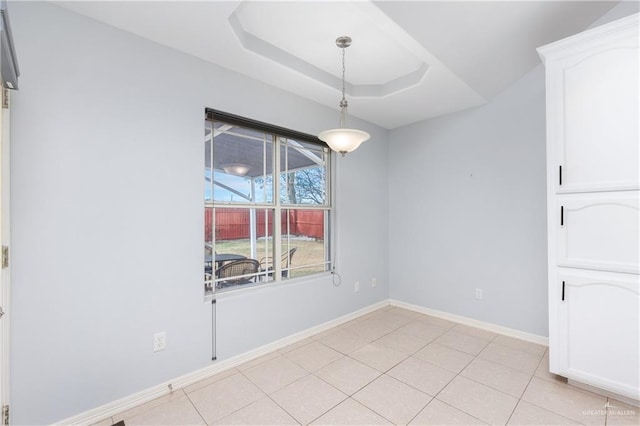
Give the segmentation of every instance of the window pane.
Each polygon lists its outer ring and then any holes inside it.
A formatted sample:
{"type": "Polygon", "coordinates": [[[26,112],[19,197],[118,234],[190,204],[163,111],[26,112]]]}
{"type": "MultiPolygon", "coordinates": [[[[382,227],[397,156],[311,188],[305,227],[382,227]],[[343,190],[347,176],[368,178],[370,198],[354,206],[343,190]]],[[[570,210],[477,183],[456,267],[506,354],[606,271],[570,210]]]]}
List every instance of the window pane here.
{"type": "Polygon", "coordinates": [[[205,202],[204,217],[205,226],[204,233],[204,276],[205,292],[213,290],[213,280],[210,262],[207,260],[211,255],[213,251],[213,209],[212,204],[213,198],[213,171],[212,166],[213,126],[211,122],[205,122],[205,149],[204,155],[205,159],[204,180],[204,198],[205,202]]]}
{"type": "Polygon", "coordinates": [[[213,208],[205,206],[205,221],[204,256],[204,270],[205,292],[212,291],[213,286],[212,263],[213,246],[214,242],[213,237],[213,208]]]}
{"type": "Polygon", "coordinates": [[[314,144],[302,134],[300,141],[253,128],[251,120],[235,119],[241,125],[205,120],[204,205],[204,260],[205,292],[210,293],[251,286],[330,270],[328,220],[330,213],[329,176],[330,151],[326,146],[314,144]]]}
{"type": "Polygon", "coordinates": [[[217,122],[213,126],[213,156],[209,163],[213,165],[213,198],[215,202],[238,203],[273,203],[273,184],[271,175],[273,168],[273,136],[271,135],[225,123],[217,122]]]}
{"type": "Polygon", "coordinates": [[[213,254],[208,256],[210,269],[216,291],[250,285],[254,285],[266,282],[269,275],[267,269],[269,265],[267,261],[273,252],[273,209],[237,208],[215,208],[214,212],[215,220],[215,240],[213,246],[213,254]]]}
{"type": "Polygon", "coordinates": [[[328,212],[324,210],[289,209],[283,211],[282,238],[281,246],[282,246],[281,262],[283,278],[301,276],[329,270],[327,239],[326,235],[327,231],[326,220],[328,212]]]}
{"type": "Polygon", "coordinates": [[[326,148],[304,142],[300,142],[290,139],[281,138],[280,161],[281,203],[286,204],[309,205],[327,205],[327,180],[326,175],[328,152],[326,148]]]}
{"type": "Polygon", "coordinates": [[[212,154],[212,146],[213,140],[212,136],[213,132],[213,127],[210,122],[206,122],[205,131],[205,159],[204,182],[204,196],[205,202],[211,202],[213,194],[213,177],[212,160],[211,162],[212,154]]]}

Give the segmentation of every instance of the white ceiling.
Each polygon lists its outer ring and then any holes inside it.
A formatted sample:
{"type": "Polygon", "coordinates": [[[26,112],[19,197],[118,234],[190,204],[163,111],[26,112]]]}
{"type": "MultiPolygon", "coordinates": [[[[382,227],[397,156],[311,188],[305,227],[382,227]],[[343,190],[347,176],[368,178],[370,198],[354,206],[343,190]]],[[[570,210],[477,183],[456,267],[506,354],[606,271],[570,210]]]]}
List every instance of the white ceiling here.
{"type": "Polygon", "coordinates": [[[579,32],[617,4],[617,0],[605,1],[392,1],[380,2],[288,1],[196,1],[86,1],[54,2],[60,6],[291,92],[337,109],[340,96],[342,51],[335,46],[337,36],[350,35],[354,43],[346,51],[347,96],[350,114],[389,129],[479,105],[488,101],[540,63],[535,48],[579,32]]]}

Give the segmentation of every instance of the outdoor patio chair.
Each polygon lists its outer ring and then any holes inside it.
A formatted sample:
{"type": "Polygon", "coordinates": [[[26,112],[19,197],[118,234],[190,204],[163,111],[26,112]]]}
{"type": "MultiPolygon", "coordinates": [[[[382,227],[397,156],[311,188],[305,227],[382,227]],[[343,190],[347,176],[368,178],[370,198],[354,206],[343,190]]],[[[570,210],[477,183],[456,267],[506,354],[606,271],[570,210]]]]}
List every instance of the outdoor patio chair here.
{"type": "Polygon", "coordinates": [[[213,246],[213,245],[209,243],[205,243],[204,245],[205,251],[207,255],[211,255],[214,253],[213,246]]]}
{"type": "MultiPolygon", "coordinates": [[[[289,273],[289,268],[291,264],[293,256],[297,249],[295,246],[288,251],[283,253],[281,257],[281,269],[283,277],[288,277],[289,273]]],[[[273,257],[269,256],[263,257],[260,261],[260,271],[266,271],[268,276],[272,276],[273,266],[273,257]]]]}
{"type": "Polygon", "coordinates": [[[254,274],[258,272],[260,268],[260,264],[257,260],[251,259],[245,259],[228,262],[216,270],[216,277],[220,279],[225,279],[217,284],[218,288],[242,284],[246,284],[254,282],[256,276],[242,276],[245,275],[254,274]]]}
{"type": "Polygon", "coordinates": [[[205,270],[204,276],[205,286],[205,291],[211,291],[213,290],[212,285],[213,279],[211,272],[211,270],[207,271],[205,270]]]}

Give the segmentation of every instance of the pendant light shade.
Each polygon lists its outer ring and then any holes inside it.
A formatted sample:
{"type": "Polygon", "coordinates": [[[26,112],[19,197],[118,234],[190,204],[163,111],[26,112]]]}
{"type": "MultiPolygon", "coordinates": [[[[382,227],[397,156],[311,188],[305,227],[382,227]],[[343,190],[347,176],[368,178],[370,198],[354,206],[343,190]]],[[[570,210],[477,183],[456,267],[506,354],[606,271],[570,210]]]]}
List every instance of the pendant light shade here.
{"type": "Polygon", "coordinates": [[[324,131],[318,134],[318,138],[328,144],[331,149],[344,155],[345,154],[353,151],[358,148],[361,143],[369,139],[370,135],[366,132],[357,129],[339,128],[324,131]]]}
{"type": "Polygon", "coordinates": [[[226,172],[225,173],[234,175],[239,176],[243,176],[247,174],[250,169],[248,165],[236,163],[232,163],[234,164],[225,164],[221,165],[222,169],[226,172]]]}
{"type": "Polygon", "coordinates": [[[347,36],[341,36],[336,39],[336,45],[342,49],[342,98],[340,102],[341,113],[340,116],[340,127],[324,131],[318,134],[318,138],[328,144],[331,149],[344,155],[357,149],[361,143],[369,139],[370,135],[364,131],[348,128],[348,104],[345,97],[345,49],[351,45],[352,39],[347,36]]]}

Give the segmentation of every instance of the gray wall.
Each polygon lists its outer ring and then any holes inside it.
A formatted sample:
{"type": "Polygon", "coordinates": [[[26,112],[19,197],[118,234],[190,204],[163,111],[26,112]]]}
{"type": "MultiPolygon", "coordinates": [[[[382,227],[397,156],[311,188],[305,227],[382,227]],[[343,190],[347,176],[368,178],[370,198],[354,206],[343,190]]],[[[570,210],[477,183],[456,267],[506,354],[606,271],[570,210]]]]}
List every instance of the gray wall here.
{"type": "Polygon", "coordinates": [[[592,23],[589,28],[596,27],[633,14],[640,12],[640,2],[636,0],[621,0],[615,7],[611,9],[605,14],[592,23]]]}
{"type": "Polygon", "coordinates": [[[547,336],[546,245],[546,204],[544,70],[539,66],[491,102],[478,108],[397,129],[390,133],[389,153],[390,245],[390,296],[395,299],[540,335],[547,336]],[[484,300],[475,300],[475,288],[483,288],[484,300]]]}
{"type": "MultiPolygon", "coordinates": [[[[211,364],[211,305],[204,302],[202,281],[204,108],[210,107],[310,133],[336,125],[337,109],[331,109],[48,4],[11,3],[13,31],[21,68],[20,91],[13,94],[12,127],[12,290],[11,403],[13,424],[43,424],[66,418],[211,364]],[[152,334],[167,331],[167,350],[152,353],[152,334]]],[[[338,159],[338,264],[344,285],[335,288],[327,276],[225,298],[218,302],[218,355],[221,360],[388,298],[386,141],[387,132],[370,124],[355,121],[373,135],[354,155],[338,159]],[[353,281],[369,282],[374,275],[379,281],[376,289],[363,285],[360,293],[353,293],[353,281]]]]}
{"type": "MultiPolygon", "coordinates": [[[[541,64],[485,106],[393,130],[389,136],[389,233],[390,297],[408,303],[484,321],[543,336],[548,336],[546,257],[546,238],[545,93],[544,69],[541,64]],[[475,288],[483,288],[483,300],[475,300],[475,288]]],[[[640,3],[633,1],[622,1],[590,26],[598,26],[638,12],[640,3]]]]}

